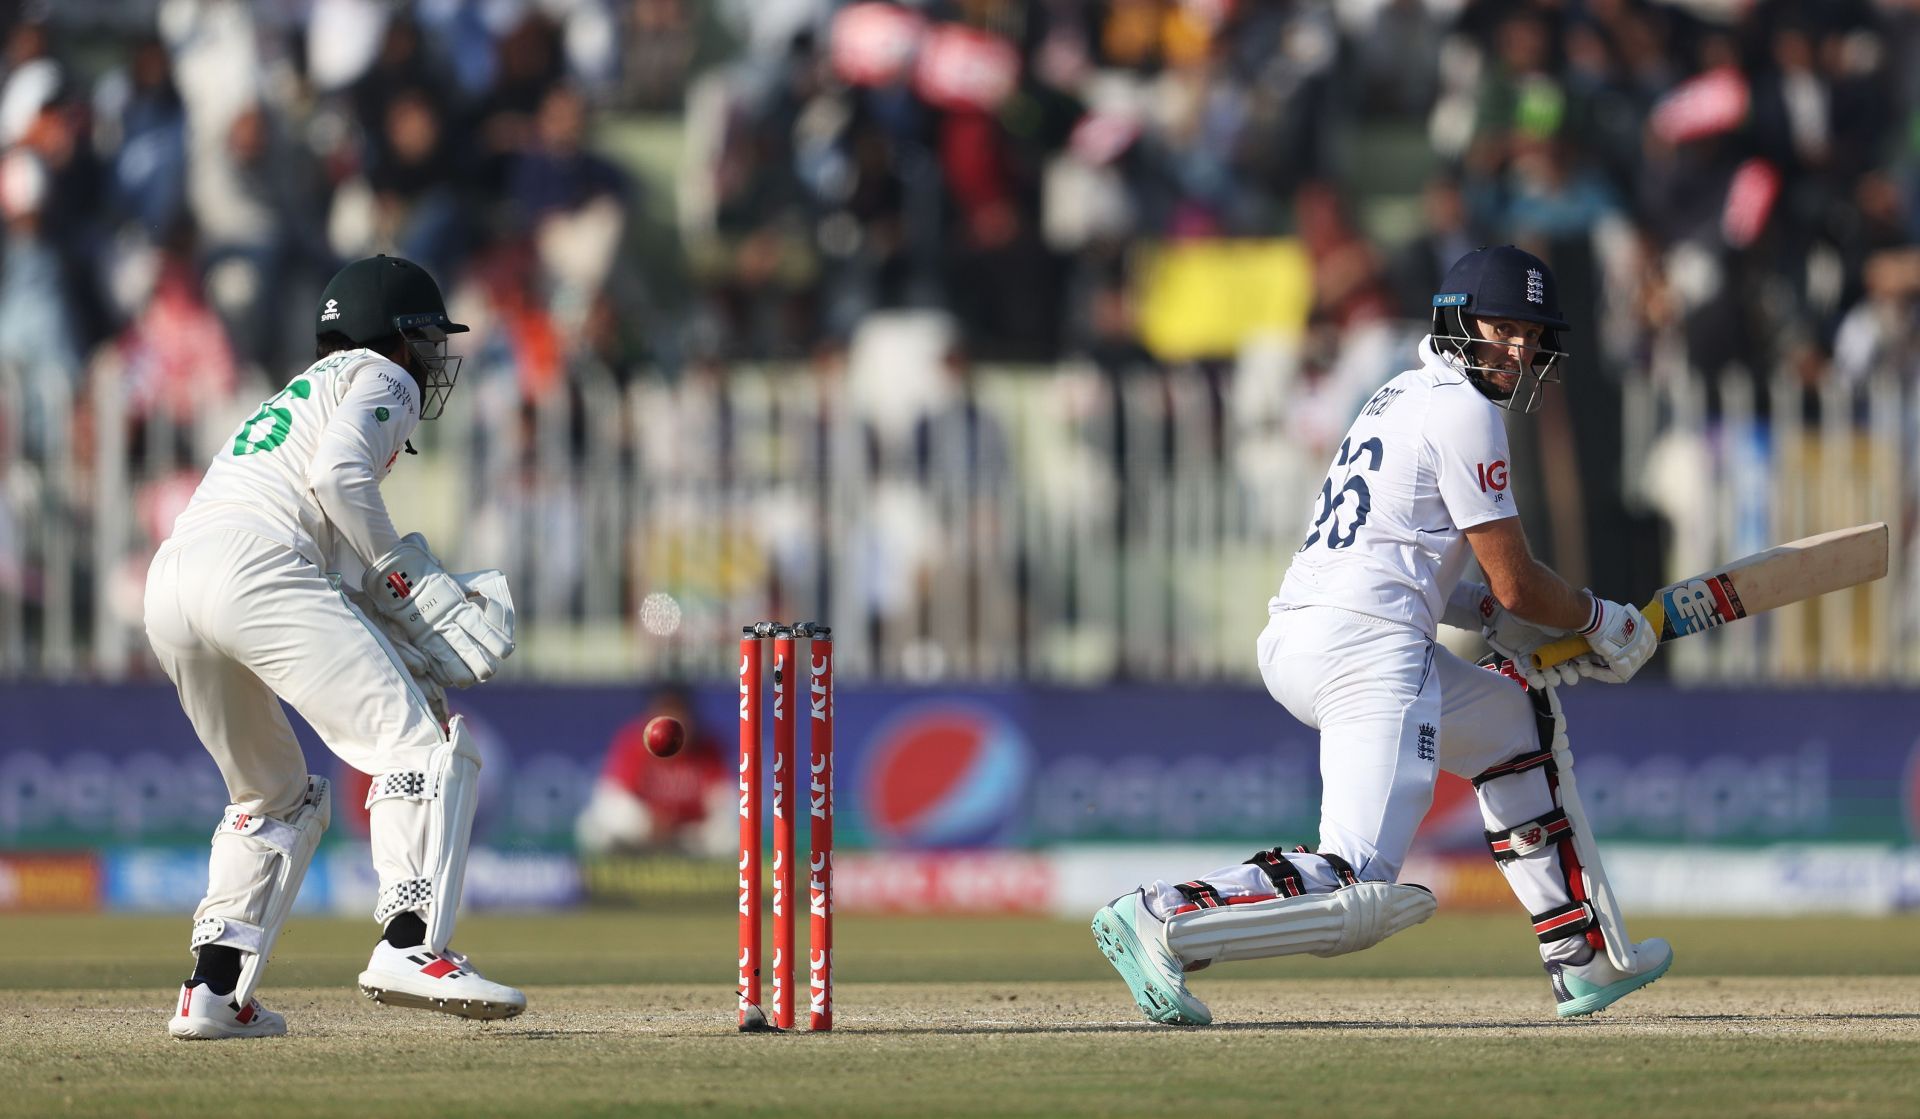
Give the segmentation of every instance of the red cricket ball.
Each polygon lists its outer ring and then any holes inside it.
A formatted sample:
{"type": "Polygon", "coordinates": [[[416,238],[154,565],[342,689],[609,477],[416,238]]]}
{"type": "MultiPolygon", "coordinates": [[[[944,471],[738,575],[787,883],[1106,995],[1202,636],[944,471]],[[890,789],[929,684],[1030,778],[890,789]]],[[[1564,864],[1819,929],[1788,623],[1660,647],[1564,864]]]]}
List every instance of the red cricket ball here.
{"type": "Polygon", "coordinates": [[[670,716],[658,716],[648,721],[644,729],[644,740],[647,747],[654,755],[661,757],[671,756],[680,750],[685,740],[685,731],[680,721],[670,716]]]}

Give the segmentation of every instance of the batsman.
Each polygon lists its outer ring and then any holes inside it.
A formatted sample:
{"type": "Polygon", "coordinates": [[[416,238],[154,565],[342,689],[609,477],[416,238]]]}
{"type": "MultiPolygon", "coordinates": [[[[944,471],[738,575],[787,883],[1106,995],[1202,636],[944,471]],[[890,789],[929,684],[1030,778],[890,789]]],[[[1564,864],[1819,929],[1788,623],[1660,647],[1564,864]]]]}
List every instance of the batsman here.
{"type": "Polygon", "coordinates": [[[293,706],[343,762],[372,777],[367,803],[381,936],[358,983],[376,1001],[476,1018],[510,1018],[526,1007],[522,992],[487,979],[451,945],[478,791],[480,755],[460,716],[447,717],[444,687],[470,687],[494,676],[514,648],[512,600],[498,571],[451,576],[419,535],[398,536],[379,490],[421,420],[437,418],[454,384],[460,360],[447,354],[448,335],[469,329],[450,321],[438,287],[425,270],[405,259],[379,256],[350,263],[331,278],[316,312],[316,361],[260,407],[222,447],[149,569],[144,608],[148,639],[199,738],[220,770],[231,800],[212,836],[207,893],[195,912],[190,941],[196,964],[170,1016],[169,1033],[184,1040],[284,1035],[286,1020],[257,1001],[258,984],[333,810],[329,782],[310,774],[280,702],[293,706]]]}
{"type": "Polygon", "coordinates": [[[1211,1011],[1188,990],[1184,975],[1217,962],[1301,953],[1330,956],[1367,948],[1433,914],[1436,902],[1426,888],[1397,881],[1441,769],[1472,780],[1489,851],[1530,918],[1560,1017],[1590,1015],[1665,974],[1673,955],[1665,940],[1628,941],[1573,783],[1568,727],[1554,689],[1586,677],[1618,683],[1631,678],[1655,651],[1658,634],[1637,609],[1578,590],[1534,558],[1515,512],[1503,410],[1531,413],[1559,372],[1564,321],[1555,277],[1544,262],[1512,245],[1477,249],[1455,262],[1432,301],[1431,331],[1418,348],[1418,367],[1396,376],[1367,401],[1342,441],[1256,647],[1267,689],[1293,716],[1320,732],[1321,824],[1317,847],[1276,848],[1185,882],[1155,881],[1117,899],[1094,916],[1094,938],[1150,1020],[1206,1025],[1211,1011]],[[1506,672],[1471,665],[1435,642],[1440,623],[1481,630],[1506,672]],[[1535,668],[1531,652],[1569,634],[1578,634],[1586,651],[1568,662],[1535,668]],[[1486,577],[1485,585],[1461,579],[1470,553],[1486,577]]]}

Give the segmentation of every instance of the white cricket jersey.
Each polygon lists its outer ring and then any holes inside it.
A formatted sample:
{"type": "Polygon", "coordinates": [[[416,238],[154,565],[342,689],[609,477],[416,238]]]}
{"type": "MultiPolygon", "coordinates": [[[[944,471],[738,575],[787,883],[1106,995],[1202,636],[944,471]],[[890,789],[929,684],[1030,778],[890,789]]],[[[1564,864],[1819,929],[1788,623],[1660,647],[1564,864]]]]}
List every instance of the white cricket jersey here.
{"type": "Polygon", "coordinates": [[[1305,543],[1291,560],[1274,607],[1329,606],[1411,625],[1431,636],[1469,557],[1463,529],[1516,514],[1510,484],[1508,443],[1499,408],[1434,352],[1430,337],[1419,346],[1422,367],[1402,373],[1372,395],[1350,427],[1314,504],[1305,543]]]}
{"type": "Polygon", "coordinates": [[[261,406],[223,445],[173,529],[175,538],[205,527],[241,528],[288,546],[324,569],[342,543],[368,563],[396,547],[399,540],[378,489],[419,422],[420,391],[410,374],[383,356],[361,348],[322,357],[261,406]]]}

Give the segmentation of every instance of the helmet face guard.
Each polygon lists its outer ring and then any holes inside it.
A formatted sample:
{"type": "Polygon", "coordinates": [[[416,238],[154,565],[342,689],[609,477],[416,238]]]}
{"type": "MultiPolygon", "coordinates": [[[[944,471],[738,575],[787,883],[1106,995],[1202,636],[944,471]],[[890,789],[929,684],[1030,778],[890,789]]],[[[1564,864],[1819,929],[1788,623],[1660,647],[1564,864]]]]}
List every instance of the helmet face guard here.
{"type": "Polygon", "coordinates": [[[419,363],[422,394],[421,419],[425,421],[439,418],[452,391],[463,359],[448,353],[447,317],[441,313],[395,316],[394,326],[419,363]]]}
{"type": "Polygon", "coordinates": [[[1559,332],[1571,329],[1560,311],[1558,285],[1549,266],[1539,258],[1510,244],[1475,249],[1454,262],[1432,302],[1431,339],[1435,352],[1493,402],[1512,411],[1531,413],[1540,405],[1545,384],[1559,381],[1561,360],[1568,355],[1560,349],[1559,332]],[[1545,328],[1537,345],[1520,347],[1480,336],[1472,320],[1525,322],[1545,328]],[[1498,365],[1487,364],[1486,353],[1522,349],[1517,371],[1503,357],[1498,365]],[[1512,387],[1502,386],[1500,378],[1518,375],[1512,387]]]}
{"type": "Polygon", "coordinates": [[[1536,411],[1543,397],[1545,385],[1560,382],[1561,376],[1560,363],[1568,355],[1559,348],[1558,332],[1550,328],[1543,334],[1540,346],[1526,347],[1516,383],[1510,389],[1500,386],[1497,376],[1517,373],[1512,368],[1486,365],[1476,359],[1476,346],[1509,348],[1509,344],[1491,341],[1477,335],[1460,306],[1435,307],[1432,318],[1432,339],[1435,351],[1451,366],[1464,375],[1495,404],[1508,410],[1529,414],[1536,411]]]}

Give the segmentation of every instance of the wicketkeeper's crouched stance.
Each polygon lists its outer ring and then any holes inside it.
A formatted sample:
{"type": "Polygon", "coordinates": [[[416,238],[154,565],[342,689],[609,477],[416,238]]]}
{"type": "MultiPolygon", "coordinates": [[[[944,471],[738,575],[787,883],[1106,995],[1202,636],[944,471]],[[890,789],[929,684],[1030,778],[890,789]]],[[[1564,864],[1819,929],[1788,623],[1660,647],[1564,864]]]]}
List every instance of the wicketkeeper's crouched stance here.
{"type": "Polygon", "coordinates": [[[1585,676],[1618,683],[1632,676],[1654,651],[1656,636],[1636,609],[1577,591],[1532,558],[1510,501],[1507,444],[1498,406],[1530,412],[1542,385],[1557,380],[1559,312],[1554,278],[1543,262],[1509,245],[1471,252],[1454,266],[1434,300],[1433,331],[1420,348],[1421,366],[1390,381],[1367,402],[1338,451],[1304,544],[1293,559],[1257,648],[1267,690],[1298,719],[1321,732],[1322,816],[1318,848],[1273,849],[1183,883],[1158,881],[1118,898],[1093,918],[1094,937],[1150,1020],[1205,1025],[1212,1015],[1186,988],[1184,974],[1217,962],[1301,953],[1330,956],[1363,949],[1432,916],[1436,900],[1424,887],[1397,882],[1440,769],[1472,779],[1493,858],[1532,919],[1560,1017],[1591,1014],[1664,974],[1673,956],[1664,940],[1631,943],[1606,881],[1575,789],[1565,720],[1554,688],[1585,676]],[[1434,642],[1435,624],[1480,628],[1497,651],[1521,666],[1504,674],[1471,665],[1434,642]],[[1532,669],[1531,651],[1570,632],[1583,635],[1592,652],[1552,669],[1532,669]],[[1489,578],[1487,586],[1460,580],[1468,546],[1489,578]]]}
{"type": "Polygon", "coordinates": [[[445,354],[447,333],[468,329],[449,320],[439,290],[424,269],[399,258],[376,257],[349,264],[329,282],[317,315],[318,360],[260,408],[222,449],[150,567],[144,605],[149,640],[201,740],[221,770],[231,801],[213,836],[207,894],[196,911],[190,942],[197,964],[170,1016],[169,1032],[184,1040],[283,1035],[286,1020],[254,999],[259,980],[333,810],[329,782],[310,774],[279,701],[293,705],[343,761],[373,778],[367,802],[373,861],[381,884],[374,916],[385,931],[358,983],[370,999],[478,1018],[509,1017],[525,1009],[523,993],[486,979],[449,945],[461,891],[478,788],[479,754],[459,717],[447,718],[443,688],[489,680],[513,649],[512,601],[498,572],[450,576],[418,535],[398,537],[377,489],[420,421],[437,417],[454,382],[458,360],[445,354]]]}

